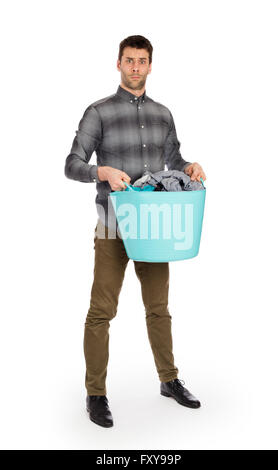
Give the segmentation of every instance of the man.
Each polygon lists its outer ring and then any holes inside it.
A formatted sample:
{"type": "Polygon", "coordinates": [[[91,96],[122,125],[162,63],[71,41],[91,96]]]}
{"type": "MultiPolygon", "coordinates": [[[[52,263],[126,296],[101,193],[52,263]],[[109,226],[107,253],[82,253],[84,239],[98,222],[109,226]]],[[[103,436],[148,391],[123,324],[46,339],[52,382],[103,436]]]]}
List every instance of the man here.
{"type": "MultiPolygon", "coordinates": [[[[97,424],[106,427],[113,426],[113,419],[108,402],[105,382],[107,373],[110,320],[115,317],[126,267],[129,260],[126,253],[123,242],[117,231],[117,223],[107,195],[112,191],[124,190],[126,186],[124,182],[132,184],[144,174],[164,170],[166,163],[168,170],[183,170],[194,182],[207,179],[202,168],[198,163],[186,162],[181,156],[173,118],[168,108],[153,100],[146,94],[145,87],[147,75],[151,73],[153,47],[149,41],[141,35],[127,37],[120,43],[117,68],[121,75],[121,82],[116,93],[93,103],[85,110],[65,165],[65,175],[69,178],[83,182],[97,182],[96,204],[99,218],[95,229],[94,246],[95,252],[94,279],[91,292],[91,300],[85,324],[84,341],[84,351],[86,363],[86,372],[85,383],[87,391],[86,404],[90,419],[97,424]],[[94,150],[97,156],[97,166],[88,163],[94,150]]],[[[172,397],[182,405],[194,408],[200,407],[200,402],[186,389],[178,378],[178,369],[175,365],[172,350],[171,319],[168,309],[169,263],[134,262],[135,272],[141,284],[142,298],[145,306],[147,330],[160,383],[160,393],[165,396],[172,397]]]]}

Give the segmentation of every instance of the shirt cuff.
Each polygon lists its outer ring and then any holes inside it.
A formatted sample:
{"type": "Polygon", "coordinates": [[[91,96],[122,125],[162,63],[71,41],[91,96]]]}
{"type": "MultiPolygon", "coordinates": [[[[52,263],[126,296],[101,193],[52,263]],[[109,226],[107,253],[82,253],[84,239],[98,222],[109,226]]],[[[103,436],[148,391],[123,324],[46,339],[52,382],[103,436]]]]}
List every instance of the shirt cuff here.
{"type": "Polygon", "coordinates": [[[188,166],[192,164],[191,162],[187,162],[184,166],[182,170],[184,173],[184,171],[186,168],[188,166]]]}
{"type": "Polygon", "coordinates": [[[100,183],[101,181],[99,180],[97,171],[98,167],[97,165],[92,165],[90,169],[90,173],[92,180],[92,182],[95,182],[100,183]]]}

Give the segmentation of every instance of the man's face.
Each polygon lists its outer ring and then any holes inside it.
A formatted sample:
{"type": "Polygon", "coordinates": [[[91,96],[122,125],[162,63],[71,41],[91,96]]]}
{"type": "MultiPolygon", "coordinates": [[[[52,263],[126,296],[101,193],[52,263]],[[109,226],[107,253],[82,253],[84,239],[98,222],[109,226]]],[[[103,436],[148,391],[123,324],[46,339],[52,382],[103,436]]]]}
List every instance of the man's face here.
{"type": "Polygon", "coordinates": [[[143,49],[138,49],[130,47],[125,47],[122,54],[121,63],[118,59],[117,64],[117,68],[121,73],[121,79],[123,84],[127,87],[133,90],[139,90],[144,88],[147,76],[151,71],[151,64],[149,64],[149,55],[147,50],[143,49]]]}

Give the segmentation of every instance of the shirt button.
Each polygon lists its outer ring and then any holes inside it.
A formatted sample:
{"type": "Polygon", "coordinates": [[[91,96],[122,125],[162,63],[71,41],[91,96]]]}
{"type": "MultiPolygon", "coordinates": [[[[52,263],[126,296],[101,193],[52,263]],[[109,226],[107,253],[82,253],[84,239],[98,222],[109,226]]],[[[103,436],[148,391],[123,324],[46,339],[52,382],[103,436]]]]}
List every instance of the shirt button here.
{"type": "Polygon", "coordinates": [[[144,125],[141,125],[141,128],[144,128],[144,125]]]}
{"type": "Polygon", "coordinates": [[[147,167],[147,164],[144,164],[144,167],[147,167]]]}
{"type": "Polygon", "coordinates": [[[143,144],[143,147],[146,147],[146,144],[143,144]]]}
{"type": "Polygon", "coordinates": [[[138,109],[141,109],[140,105],[139,107],[138,105],[138,109]]]}
{"type": "Polygon", "coordinates": [[[130,100],[131,103],[134,101],[130,100]]]}
{"type": "Polygon", "coordinates": [[[135,97],[134,100],[137,100],[137,97],[135,97]]]}

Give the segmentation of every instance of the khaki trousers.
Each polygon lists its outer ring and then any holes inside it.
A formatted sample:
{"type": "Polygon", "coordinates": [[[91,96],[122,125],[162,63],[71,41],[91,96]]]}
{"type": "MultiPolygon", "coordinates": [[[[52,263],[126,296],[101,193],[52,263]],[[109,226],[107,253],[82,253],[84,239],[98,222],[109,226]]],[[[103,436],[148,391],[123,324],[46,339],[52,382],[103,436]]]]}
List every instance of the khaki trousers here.
{"type": "MultiPolygon", "coordinates": [[[[84,350],[86,365],[86,371],[85,384],[88,395],[106,395],[106,379],[109,354],[109,330],[110,322],[116,315],[119,297],[127,264],[129,260],[125,250],[123,241],[115,231],[115,239],[108,238],[108,230],[99,219],[95,228],[94,247],[95,254],[94,271],[94,278],[91,293],[90,307],[86,318],[84,336],[84,350]],[[97,234],[98,229],[105,233],[105,238],[100,238],[97,234]]],[[[171,318],[168,309],[169,271],[169,263],[151,263],[134,261],[135,272],[141,284],[142,297],[145,308],[147,330],[157,372],[161,382],[166,382],[177,378],[179,369],[175,366],[172,350],[171,318]]]]}

